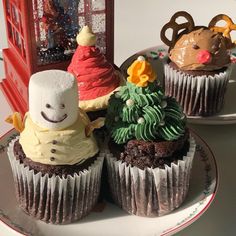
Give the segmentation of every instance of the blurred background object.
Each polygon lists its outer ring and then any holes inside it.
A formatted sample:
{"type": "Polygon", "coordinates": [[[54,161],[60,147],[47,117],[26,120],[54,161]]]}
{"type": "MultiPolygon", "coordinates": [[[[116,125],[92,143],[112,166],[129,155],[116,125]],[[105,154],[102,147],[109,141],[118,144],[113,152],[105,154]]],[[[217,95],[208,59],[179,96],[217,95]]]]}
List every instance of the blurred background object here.
{"type": "Polygon", "coordinates": [[[51,69],[59,69],[66,70],[70,62],[72,56],[77,46],[76,38],[77,34],[84,25],[88,25],[97,36],[97,45],[110,61],[113,62],[113,55],[114,35],[113,31],[114,25],[114,13],[113,0],[77,0],[73,1],[55,0],[3,0],[3,9],[5,17],[7,41],[8,47],[3,49],[2,55],[4,63],[5,75],[4,80],[0,83],[0,87],[11,105],[12,109],[19,112],[23,115],[27,110],[28,102],[28,84],[30,76],[36,72],[51,69]]]}

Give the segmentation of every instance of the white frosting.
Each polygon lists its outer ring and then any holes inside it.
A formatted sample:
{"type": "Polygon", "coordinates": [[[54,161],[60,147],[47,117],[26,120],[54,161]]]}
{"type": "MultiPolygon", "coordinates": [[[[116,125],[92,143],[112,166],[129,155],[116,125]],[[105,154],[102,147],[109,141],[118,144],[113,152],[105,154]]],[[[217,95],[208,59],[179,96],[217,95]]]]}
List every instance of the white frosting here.
{"type": "Polygon", "coordinates": [[[146,60],[144,56],[140,56],[136,59],[139,61],[146,61],[146,60]]]}
{"type": "Polygon", "coordinates": [[[96,36],[88,26],[84,26],[77,36],[76,38],[77,42],[80,46],[95,46],[96,42],[96,36]]]}
{"type": "Polygon", "coordinates": [[[132,99],[128,99],[126,102],[126,105],[129,106],[129,107],[134,105],[134,101],[132,99]]]}
{"type": "Polygon", "coordinates": [[[166,108],[167,104],[167,101],[163,100],[161,103],[161,107],[164,108],[166,108]]]}
{"type": "Polygon", "coordinates": [[[145,121],[143,117],[139,117],[141,118],[138,118],[137,123],[139,124],[143,124],[145,121]]]}
{"type": "Polygon", "coordinates": [[[59,70],[46,70],[32,75],[30,79],[29,86],[29,111],[32,121],[40,127],[49,129],[54,130],[60,130],[72,125],[76,121],[78,117],[78,100],[77,83],[73,75],[67,72],[59,70]]]}

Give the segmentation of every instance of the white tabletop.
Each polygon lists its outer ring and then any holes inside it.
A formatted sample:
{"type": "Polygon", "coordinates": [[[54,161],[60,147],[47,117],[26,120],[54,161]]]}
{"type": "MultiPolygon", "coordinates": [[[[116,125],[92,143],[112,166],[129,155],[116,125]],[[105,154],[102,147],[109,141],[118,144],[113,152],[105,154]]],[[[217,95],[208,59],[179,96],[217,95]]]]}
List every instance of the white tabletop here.
{"type": "MultiPolygon", "coordinates": [[[[161,27],[171,16],[176,10],[187,10],[194,16],[197,24],[202,24],[206,25],[213,16],[220,13],[226,13],[235,18],[236,0],[221,1],[221,3],[214,0],[200,0],[196,1],[184,0],[164,0],[166,1],[156,0],[141,1],[133,0],[120,0],[115,2],[115,61],[118,66],[128,57],[136,52],[149,47],[160,44],[159,34],[161,27]],[[202,7],[206,7],[202,16],[202,7]]],[[[190,125],[208,144],[215,155],[219,169],[220,183],[216,197],[213,203],[203,216],[191,225],[177,234],[181,236],[192,236],[207,235],[222,236],[224,235],[231,236],[235,235],[236,227],[235,221],[236,219],[236,190],[235,185],[236,173],[235,169],[236,163],[236,124],[231,125],[190,125]]],[[[11,109],[0,91],[0,136],[12,127],[5,123],[4,119],[11,113],[11,109]]],[[[21,235],[16,233],[0,222],[0,236],[10,236],[21,235]]],[[[0,49],[6,45],[6,41],[3,35],[1,23],[0,49]]],[[[3,77],[2,63],[0,60],[0,78],[3,77]]],[[[3,16],[1,2],[0,7],[0,23],[3,16]]]]}

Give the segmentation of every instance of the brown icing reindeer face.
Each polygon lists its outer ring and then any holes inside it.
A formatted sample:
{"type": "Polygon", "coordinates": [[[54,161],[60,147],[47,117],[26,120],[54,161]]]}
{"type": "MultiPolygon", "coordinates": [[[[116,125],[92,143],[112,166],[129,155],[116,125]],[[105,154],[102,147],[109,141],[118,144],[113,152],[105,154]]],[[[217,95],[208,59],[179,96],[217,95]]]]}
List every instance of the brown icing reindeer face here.
{"type": "Polygon", "coordinates": [[[226,66],[230,63],[230,59],[229,50],[235,45],[231,42],[230,31],[236,27],[228,16],[222,15],[218,15],[211,20],[208,27],[200,26],[195,27],[192,17],[186,12],[176,12],[171,19],[162,29],[161,33],[161,37],[162,41],[170,47],[169,52],[169,56],[170,60],[176,64],[180,69],[187,70],[208,70],[208,71],[220,69],[226,66]],[[186,23],[178,24],[176,22],[176,18],[180,16],[184,17],[187,21],[186,23]],[[172,39],[170,40],[165,36],[166,32],[170,27],[173,31],[172,39]],[[215,25],[222,20],[226,21],[226,27],[219,27],[215,25]],[[180,29],[183,32],[179,33],[180,29]]]}

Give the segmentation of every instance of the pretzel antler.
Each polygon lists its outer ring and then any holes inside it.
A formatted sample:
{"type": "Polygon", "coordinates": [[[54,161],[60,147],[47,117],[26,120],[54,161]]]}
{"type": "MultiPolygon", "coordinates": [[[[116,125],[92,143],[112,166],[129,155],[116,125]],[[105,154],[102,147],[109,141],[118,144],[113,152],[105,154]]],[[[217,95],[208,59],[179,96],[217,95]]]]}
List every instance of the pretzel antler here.
{"type": "Polygon", "coordinates": [[[194,21],[191,15],[188,13],[184,11],[180,11],[178,12],[177,12],[173,15],[168,23],[164,25],[161,31],[161,39],[165,44],[171,48],[175,43],[177,40],[179,36],[179,31],[182,30],[187,30],[187,32],[191,32],[193,30],[194,26],[194,21]],[[166,36],[166,32],[168,29],[172,29],[173,31],[172,37],[170,41],[166,36]],[[175,20],[179,17],[184,17],[187,21],[187,22],[179,24],[175,20]]]}
{"type": "MultiPolygon", "coordinates": [[[[220,15],[215,16],[210,22],[208,26],[211,30],[215,32],[219,32],[223,34],[223,36],[231,40],[231,34],[230,36],[231,31],[236,30],[236,25],[229,16],[222,14],[218,14],[220,15]],[[222,27],[220,26],[216,26],[217,23],[222,20],[226,22],[226,25],[222,27]]],[[[236,44],[236,41],[232,42],[235,44],[236,44]]]]}

